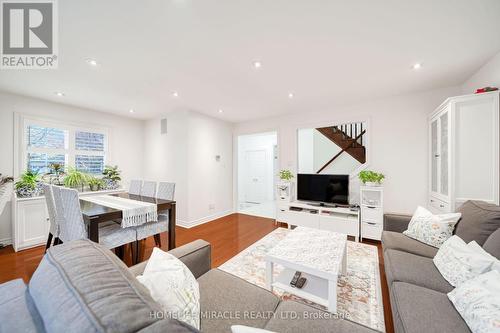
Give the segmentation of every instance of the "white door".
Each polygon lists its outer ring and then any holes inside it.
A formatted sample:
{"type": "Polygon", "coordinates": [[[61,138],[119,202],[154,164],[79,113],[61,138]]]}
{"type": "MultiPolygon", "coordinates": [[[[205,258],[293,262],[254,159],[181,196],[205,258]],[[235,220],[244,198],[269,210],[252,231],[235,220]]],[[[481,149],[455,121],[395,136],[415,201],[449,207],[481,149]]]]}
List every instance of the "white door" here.
{"type": "Polygon", "coordinates": [[[254,150],[250,151],[245,151],[245,178],[246,186],[245,201],[255,203],[261,203],[265,200],[266,184],[266,150],[254,150]]]}

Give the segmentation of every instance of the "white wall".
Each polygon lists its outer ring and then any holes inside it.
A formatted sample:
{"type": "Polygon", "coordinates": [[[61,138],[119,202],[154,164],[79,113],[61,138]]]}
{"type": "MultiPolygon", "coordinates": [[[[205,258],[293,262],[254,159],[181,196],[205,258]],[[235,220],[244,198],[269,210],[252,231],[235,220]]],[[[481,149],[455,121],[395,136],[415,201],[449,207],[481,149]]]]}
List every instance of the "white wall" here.
{"type": "MultiPolygon", "coordinates": [[[[109,154],[107,160],[107,164],[117,164],[122,172],[123,184],[127,186],[129,179],[142,177],[143,139],[143,125],[141,121],[86,109],[79,108],[28,97],[5,93],[0,93],[0,173],[7,175],[14,175],[14,157],[14,112],[32,115],[60,121],[66,121],[109,128],[109,154]]],[[[0,218],[0,242],[5,242],[11,238],[11,219],[10,204],[8,204],[0,218]]]]}
{"type": "MultiPolygon", "coordinates": [[[[278,142],[280,155],[280,168],[288,168],[297,171],[297,129],[302,128],[369,120],[367,124],[367,129],[371,150],[368,154],[371,158],[369,168],[386,174],[385,189],[385,211],[408,213],[412,213],[417,205],[425,205],[428,187],[428,167],[427,163],[428,139],[428,128],[427,117],[442,101],[448,97],[460,94],[460,87],[452,87],[432,91],[388,98],[352,106],[320,111],[314,111],[235,124],[235,135],[269,131],[277,129],[279,136],[278,142]]],[[[351,182],[352,187],[358,187],[357,182],[351,182]]]]}
{"type": "Polygon", "coordinates": [[[275,181],[274,158],[274,146],[277,145],[277,137],[276,133],[261,133],[253,135],[246,135],[238,137],[238,201],[242,202],[245,201],[245,197],[247,192],[247,183],[249,176],[245,167],[245,152],[249,150],[264,150],[266,154],[266,173],[264,181],[264,185],[266,189],[265,198],[266,201],[270,201],[274,200],[274,185],[275,181]]]}
{"type": "Polygon", "coordinates": [[[191,111],[175,111],[158,118],[146,121],[144,127],[144,176],[153,180],[171,181],[176,183],[177,223],[182,226],[188,227],[214,219],[232,212],[232,124],[191,111]],[[160,118],[167,118],[167,134],[160,135],[160,118]],[[216,161],[216,155],[220,155],[220,160],[216,161]]]}
{"type": "Polygon", "coordinates": [[[462,88],[462,94],[471,94],[475,92],[477,88],[481,88],[489,86],[500,88],[500,51],[488,62],[484,65],[475,73],[467,80],[463,83],[462,88]]]}

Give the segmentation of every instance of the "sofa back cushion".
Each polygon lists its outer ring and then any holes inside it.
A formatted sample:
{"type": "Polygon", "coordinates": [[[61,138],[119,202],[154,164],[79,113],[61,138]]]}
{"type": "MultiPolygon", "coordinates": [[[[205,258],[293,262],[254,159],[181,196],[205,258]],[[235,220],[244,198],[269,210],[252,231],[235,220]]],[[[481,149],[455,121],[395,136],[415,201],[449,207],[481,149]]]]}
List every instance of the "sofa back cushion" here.
{"type": "Polygon", "coordinates": [[[500,227],[500,206],[480,201],[467,201],[456,211],[462,213],[462,217],[455,229],[455,234],[467,243],[474,240],[480,245],[483,246],[488,237],[500,227]]]}
{"type": "Polygon", "coordinates": [[[498,259],[500,260],[500,228],[499,228],[489,236],[485,243],[484,242],[483,248],[485,251],[494,256],[498,259]]]}
{"type": "MultiPolygon", "coordinates": [[[[50,248],[32,277],[29,286],[29,291],[48,332],[135,332],[148,327],[159,320],[154,314],[162,311],[160,307],[151,297],[148,292],[135,278],[128,269],[112,252],[97,244],[86,240],[78,240],[50,248]]],[[[176,327],[177,321],[172,320],[172,325],[176,327]]]]}

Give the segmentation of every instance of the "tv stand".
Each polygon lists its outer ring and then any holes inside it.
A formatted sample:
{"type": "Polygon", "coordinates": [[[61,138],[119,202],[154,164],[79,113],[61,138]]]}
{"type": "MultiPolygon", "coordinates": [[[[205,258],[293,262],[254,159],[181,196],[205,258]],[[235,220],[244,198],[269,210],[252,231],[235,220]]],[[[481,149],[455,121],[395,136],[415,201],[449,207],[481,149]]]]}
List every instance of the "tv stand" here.
{"type": "Polygon", "coordinates": [[[326,230],[342,233],[355,237],[358,242],[360,230],[360,214],[358,208],[342,207],[336,207],[323,203],[309,203],[296,201],[290,202],[279,202],[276,221],[287,223],[289,228],[292,226],[301,226],[326,230]]]}

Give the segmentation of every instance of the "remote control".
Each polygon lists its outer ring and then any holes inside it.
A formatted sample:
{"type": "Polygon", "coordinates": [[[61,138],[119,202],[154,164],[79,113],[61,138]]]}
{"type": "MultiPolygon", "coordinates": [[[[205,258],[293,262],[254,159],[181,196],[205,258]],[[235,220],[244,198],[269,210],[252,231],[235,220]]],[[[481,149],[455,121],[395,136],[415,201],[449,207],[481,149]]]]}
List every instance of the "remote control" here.
{"type": "Polygon", "coordinates": [[[293,287],[295,287],[301,275],[301,272],[297,271],[294,275],[293,279],[291,280],[290,285],[293,287]]]}
{"type": "Polygon", "coordinates": [[[296,284],[296,288],[302,289],[301,288],[303,287],[307,280],[305,277],[301,277],[297,282],[296,284]]]}

